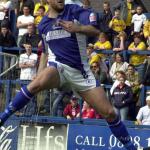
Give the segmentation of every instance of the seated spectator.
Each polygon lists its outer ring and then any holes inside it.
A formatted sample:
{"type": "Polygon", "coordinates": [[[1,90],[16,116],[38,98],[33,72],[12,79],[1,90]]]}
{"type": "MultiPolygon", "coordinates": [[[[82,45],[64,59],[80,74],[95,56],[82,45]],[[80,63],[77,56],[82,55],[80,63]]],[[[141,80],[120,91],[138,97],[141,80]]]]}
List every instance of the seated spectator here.
{"type": "MultiPolygon", "coordinates": [[[[121,77],[126,78],[126,75],[124,71],[116,71],[115,75],[116,73],[116,79],[113,84],[110,90],[110,92],[111,96],[115,88],[119,85],[120,81],[119,80],[121,77]]],[[[129,87],[130,85],[130,84],[128,80],[125,80],[125,85],[126,83],[129,87]]]]}
{"type": "Polygon", "coordinates": [[[34,15],[35,17],[40,16],[40,12],[41,13],[39,8],[41,7],[41,6],[45,8],[44,14],[45,12],[44,16],[48,11],[49,7],[47,1],[45,0],[40,0],[40,2],[37,2],[35,5],[34,11],[34,15]]]}
{"type": "Polygon", "coordinates": [[[0,40],[0,46],[7,47],[13,47],[17,46],[16,43],[15,37],[13,36],[8,27],[6,24],[1,24],[0,40]]]}
{"type": "Polygon", "coordinates": [[[30,43],[26,43],[25,46],[25,48],[26,52],[20,55],[19,60],[19,66],[21,69],[20,76],[20,80],[32,80],[32,78],[36,75],[37,65],[37,54],[33,53],[32,52],[32,47],[30,43]]]}
{"type": "Polygon", "coordinates": [[[28,25],[33,25],[34,23],[34,18],[30,13],[30,7],[28,5],[24,5],[23,8],[23,15],[20,15],[17,19],[17,23],[18,33],[19,31],[18,36],[17,43],[19,47],[19,43],[22,37],[25,33],[27,33],[28,30],[27,29],[28,25]]]}
{"type": "MultiPolygon", "coordinates": [[[[135,69],[137,70],[139,74],[140,82],[141,82],[144,75],[145,63],[145,62],[147,58],[147,56],[145,55],[131,54],[130,59],[130,64],[134,65],[135,69]]],[[[133,52],[144,50],[146,50],[146,44],[142,41],[142,37],[141,37],[140,33],[136,33],[134,36],[134,41],[129,45],[128,50],[132,51],[133,52]]]]}
{"type": "Polygon", "coordinates": [[[116,79],[116,72],[120,70],[124,71],[125,72],[126,72],[128,67],[128,63],[124,61],[123,57],[120,53],[116,53],[115,56],[115,61],[112,65],[110,69],[109,74],[112,80],[115,81],[116,79]]]}
{"type": "MultiPolygon", "coordinates": [[[[112,44],[111,46],[110,40],[109,42],[105,33],[100,33],[98,40],[94,45],[94,49],[99,50],[108,50],[112,49],[112,44]]],[[[98,55],[103,59],[105,59],[105,55],[103,54],[96,54],[98,55]]]]}
{"type": "Polygon", "coordinates": [[[30,14],[33,15],[34,7],[34,1],[32,0],[19,0],[20,5],[19,8],[20,6],[19,13],[21,16],[23,13],[23,9],[24,5],[27,5],[28,6],[30,10],[30,14]]]}
{"type": "Polygon", "coordinates": [[[133,94],[130,86],[126,85],[125,82],[126,78],[122,76],[122,77],[119,78],[119,83],[115,89],[114,90],[112,94],[112,102],[114,106],[116,112],[120,115],[122,121],[123,120],[127,120],[128,115],[129,107],[132,102],[133,94]]]}
{"type": "Polygon", "coordinates": [[[133,32],[136,33],[141,33],[142,36],[143,34],[143,25],[146,20],[146,16],[143,14],[143,10],[142,6],[138,6],[136,9],[136,15],[135,13],[132,17],[132,19],[131,23],[132,23],[134,27],[133,32]]]}
{"type": "Polygon", "coordinates": [[[87,46],[86,51],[88,59],[88,62],[90,62],[92,55],[92,54],[94,50],[94,45],[91,43],[90,42],[87,46]]]}
{"type": "Polygon", "coordinates": [[[89,63],[90,65],[94,63],[92,62],[98,62],[101,69],[101,70],[107,74],[107,78],[109,76],[108,72],[108,68],[106,64],[101,58],[101,57],[94,52],[91,54],[91,60],[90,58],[89,63]]]}
{"type": "Polygon", "coordinates": [[[121,32],[114,38],[113,47],[113,51],[119,51],[126,50],[128,46],[127,37],[126,33],[123,31],[121,32]]]}
{"type": "Polygon", "coordinates": [[[94,45],[94,49],[103,50],[110,50],[112,47],[110,41],[108,41],[107,36],[105,33],[100,33],[98,40],[94,45]]]}
{"type": "Polygon", "coordinates": [[[96,112],[88,103],[84,101],[82,111],[82,118],[85,119],[89,119],[87,118],[92,119],[96,119],[96,112]]]}
{"type": "Polygon", "coordinates": [[[144,24],[143,31],[145,39],[146,37],[148,48],[149,51],[150,49],[150,20],[147,20],[144,24]]]}
{"type": "Polygon", "coordinates": [[[108,80],[106,72],[103,71],[100,66],[99,62],[93,62],[90,67],[96,79],[97,80],[102,84],[108,84],[109,81],[108,80]]]}
{"type": "Polygon", "coordinates": [[[147,96],[146,99],[146,103],[147,105],[141,108],[140,109],[136,118],[137,119],[137,123],[140,125],[150,125],[150,96],[147,96]]]}
{"type": "Polygon", "coordinates": [[[115,10],[115,14],[111,21],[110,20],[109,26],[112,30],[113,34],[113,38],[114,37],[120,32],[124,31],[126,27],[126,25],[124,21],[124,20],[121,19],[120,14],[120,10],[116,9],[118,10],[115,10]]]}
{"type": "Polygon", "coordinates": [[[73,95],[70,100],[70,101],[69,105],[68,103],[64,110],[63,114],[65,118],[70,119],[74,119],[80,117],[80,105],[78,103],[78,98],[77,97],[73,95]]]}
{"type": "Polygon", "coordinates": [[[139,75],[137,71],[136,71],[134,66],[130,64],[129,63],[128,68],[126,73],[126,77],[129,82],[131,87],[134,94],[134,99],[136,95],[136,98],[139,94],[140,84],[139,75]]]}
{"type": "Polygon", "coordinates": [[[32,47],[33,48],[37,48],[39,44],[40,40],[40,39],[39,35],[35,33],[35,26],[33,24],[29,24],[27,27],[27,33],[24,34],[21,38],[19,44],[20,47],[25,48],[26,43],[29,43],[29,41],[32,47]]]}
{"type": "Polygon", "coordinates": [[[9,24],[9,12],[11,9],[12,4],[10,0],[1,0],[0,3],[0,25],[1,23],[1,22],[5,20],[5,23],[6,21],[8,26],[9,24]]]}
{"type": "Polygon", "coordinates": [[[136,119],[136,115],[138,107],[140,106],[140,102],[137,100],[139,100],[140,90],[140,86],[139,75],[137,71],[136,71],[134,66],[130,64],[128,65],[128,69],[126,73],[126,77],[130,84],[133,94],[133,102],[130,106],[129,111],[130,116],[129,114],[131,120],[135,120],[136,119]]]}
{"type": "Polygon", "coordinates": [[[44,16],[45,14],[45,7],[44,6],[40,6],[38,9],[38,14],[35,19],[34,21],[36,28],[44,16]]]}

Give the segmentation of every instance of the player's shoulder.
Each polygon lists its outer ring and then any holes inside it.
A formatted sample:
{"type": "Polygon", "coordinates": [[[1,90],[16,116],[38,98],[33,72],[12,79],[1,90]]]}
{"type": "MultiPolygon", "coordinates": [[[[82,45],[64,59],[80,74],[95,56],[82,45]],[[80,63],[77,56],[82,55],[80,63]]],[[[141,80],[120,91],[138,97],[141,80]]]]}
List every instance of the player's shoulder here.
{"type": "Polygon", "coordinates": [[[49,19],[47,15],[43,17],[38,26],[38,30],[41,31],[45,28],[45,26],[48,20],[49,19]]]}
{"type": "Polygon", "coordinates": [[[77,13],[80,12],[78,13],[85,12],[92,12],[92,9],[86,9],[82,7],[84,6],[80,6],[76,4],[66,4],[65,7],[65,12],[67,10],[68,12],[68,10],[72,12],[73,13],[77,13]]]}

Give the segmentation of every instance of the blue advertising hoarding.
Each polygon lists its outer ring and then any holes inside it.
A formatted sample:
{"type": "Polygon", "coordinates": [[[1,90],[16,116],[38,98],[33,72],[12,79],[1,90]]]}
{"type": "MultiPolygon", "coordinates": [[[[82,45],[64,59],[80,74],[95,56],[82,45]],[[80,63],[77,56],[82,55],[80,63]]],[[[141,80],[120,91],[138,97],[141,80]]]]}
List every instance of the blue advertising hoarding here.
{"type": "MultiPolygon", "coordinates": [[[[110,130],[107,126],[90,125],[86,125],[72,124],[70,125],[69,126],[67,148],[67,150],[125,150],[125,148],[123,148],[123,146],[112,134],[110,130]]],[[[131,134],[131,138],[135,145],[137,146],[146,147],[150,146],[150,129],[129,128],[128,128],[129,133],[131,134]]]]}
{"type": "Polygon", "coordinates": [[[5,125],[0,128],[0,150],[16,150],[16,149],[18,142],[18,134],[19,128],[18,128],[20,121],[14,120],[10,120],[8,121],[7,121],[5,125]]]}

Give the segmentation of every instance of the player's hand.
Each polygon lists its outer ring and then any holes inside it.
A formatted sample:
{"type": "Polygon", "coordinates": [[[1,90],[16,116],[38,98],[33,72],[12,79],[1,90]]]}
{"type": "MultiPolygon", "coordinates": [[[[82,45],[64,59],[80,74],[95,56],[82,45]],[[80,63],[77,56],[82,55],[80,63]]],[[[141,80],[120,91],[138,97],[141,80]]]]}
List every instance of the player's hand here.
{"type": "Polygon", "coordinates": [[[72,22],[73,21],[68,21],[60,20],[59,23],[59,25],[63,27],[63,29],[71,33],[79,32],[81,27],[80,25],[72,22]]]}

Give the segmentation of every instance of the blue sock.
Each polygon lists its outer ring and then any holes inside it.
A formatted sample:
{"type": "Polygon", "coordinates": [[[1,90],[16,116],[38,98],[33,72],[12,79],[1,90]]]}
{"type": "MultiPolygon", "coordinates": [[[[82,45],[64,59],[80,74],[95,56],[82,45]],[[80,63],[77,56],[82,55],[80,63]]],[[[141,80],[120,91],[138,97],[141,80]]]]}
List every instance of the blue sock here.
{"type": "Polygon", "coordinates": [[[136,150],[136,148],[131,141],[130,136],[125,126],[121,120],[120,121],[119,115],[115,120],[111,122],[107,121],[108,124],[110,129],[114,135],[124,146],[127,150],[136,150]]]}
{"type": "Polygon", "coordinates": [[[18,92],[12,101],[11,103],[10,101],[10,103],[0,117],[2,123],[4,123],[9,117],[10,116],[15,112],[18,110],[19,110],[25,106],[32,98],[33,96],[28,90],[26,86],[25,86],[21,88],[20,92],[18,92]]]}

